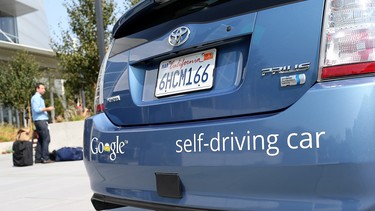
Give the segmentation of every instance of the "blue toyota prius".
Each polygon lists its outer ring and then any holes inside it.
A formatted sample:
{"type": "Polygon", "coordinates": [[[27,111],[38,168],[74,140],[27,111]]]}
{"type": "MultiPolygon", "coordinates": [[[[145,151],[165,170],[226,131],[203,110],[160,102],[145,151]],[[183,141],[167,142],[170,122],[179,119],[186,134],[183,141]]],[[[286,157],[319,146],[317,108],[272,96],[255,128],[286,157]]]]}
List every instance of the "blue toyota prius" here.
{"type": "Polygon", "coordinates": [[[92,202],[96,210],[122,207],[155,210],[233,210],[252,211],[279,210],[284,211],[325,210],[375,210],[375,0],[145,0],[126,12],[114,26],[112,43],[103,62],[98,79],[95,100],[96,114],[85,120],[84,139],[84,161],[93,191],[92,202]]]}

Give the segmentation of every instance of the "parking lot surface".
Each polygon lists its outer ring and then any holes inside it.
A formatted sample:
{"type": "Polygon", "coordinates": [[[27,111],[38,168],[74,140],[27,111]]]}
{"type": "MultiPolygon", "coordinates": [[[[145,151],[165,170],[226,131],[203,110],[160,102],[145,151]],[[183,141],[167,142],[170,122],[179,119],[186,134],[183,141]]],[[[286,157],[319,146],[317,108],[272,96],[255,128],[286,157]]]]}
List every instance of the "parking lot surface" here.
{"type": "Polygon", "coordinates": [[[0,210],[31,211],[37,211],[52,210],[56,211],[65,210],[90,211],[95,210],[92,205],[90,200],[93,193],[90,187],[89,181],[83,161],[77,161],[57,162],[49,164],[35,164],[31,166],[23,167],[13,167],[12,154],[0,154],[0,210]]]}

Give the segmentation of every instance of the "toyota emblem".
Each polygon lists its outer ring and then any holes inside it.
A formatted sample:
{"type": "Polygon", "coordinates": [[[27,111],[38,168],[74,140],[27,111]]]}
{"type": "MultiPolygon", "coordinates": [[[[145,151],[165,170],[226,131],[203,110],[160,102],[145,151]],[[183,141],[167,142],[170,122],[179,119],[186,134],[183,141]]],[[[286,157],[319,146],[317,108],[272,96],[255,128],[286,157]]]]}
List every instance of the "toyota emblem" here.
{"type": "Polygon", "coordinates": [[[182,26],[183,27],[179,27],[173,30],[169,36],[168,40],[169,44],[176,47],[177,46],[179,46],[185,43],[188,39],[190,34],[190,30],[188,27],[182,26]]]}

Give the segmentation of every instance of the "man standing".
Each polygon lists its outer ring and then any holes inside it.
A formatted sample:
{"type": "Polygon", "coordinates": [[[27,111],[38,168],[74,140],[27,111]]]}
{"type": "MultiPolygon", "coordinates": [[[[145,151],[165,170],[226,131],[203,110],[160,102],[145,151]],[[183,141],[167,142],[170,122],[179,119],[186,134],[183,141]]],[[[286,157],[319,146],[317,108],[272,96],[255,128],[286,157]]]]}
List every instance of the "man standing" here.
{"type": "Polygon", "coordinates": [[[38,135],[38,139],[35,156],[35,163],[50,163],[52,162],[49,157],[49,150],[50,136],[48,124],[48,119],[49,119],[47,111],[51,111],[55,108],[51,106],[49,107],[45,107],[45,103],[42,97],[45,92],[45,87],[43,83],[36,83],[36,93],[32,96],[31,101],[32,112],[32,116],[38,135]]]}

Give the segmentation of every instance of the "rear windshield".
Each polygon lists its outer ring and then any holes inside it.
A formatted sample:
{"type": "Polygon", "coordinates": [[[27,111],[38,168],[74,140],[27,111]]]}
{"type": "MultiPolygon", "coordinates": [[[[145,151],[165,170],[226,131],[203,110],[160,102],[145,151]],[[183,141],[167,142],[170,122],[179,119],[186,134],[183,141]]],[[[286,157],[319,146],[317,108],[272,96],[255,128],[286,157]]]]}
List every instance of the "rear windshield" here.
{"type": "Polygon", "coordinates": [[[245,0],[172,0],[162,4],[145,2],[142,3],[131,10],[122,17],[115,26],[113,32],[114,38],[120,38],[153,27],[162,23],[181,18],[190,14],[195,13],[195,15],[189,17],[189,22],[203,22],[212,21],[218,19],[222,19],[254,11],[257,11],[297,1],[295,0],[251,0],[253,1],[245,0]]]}

